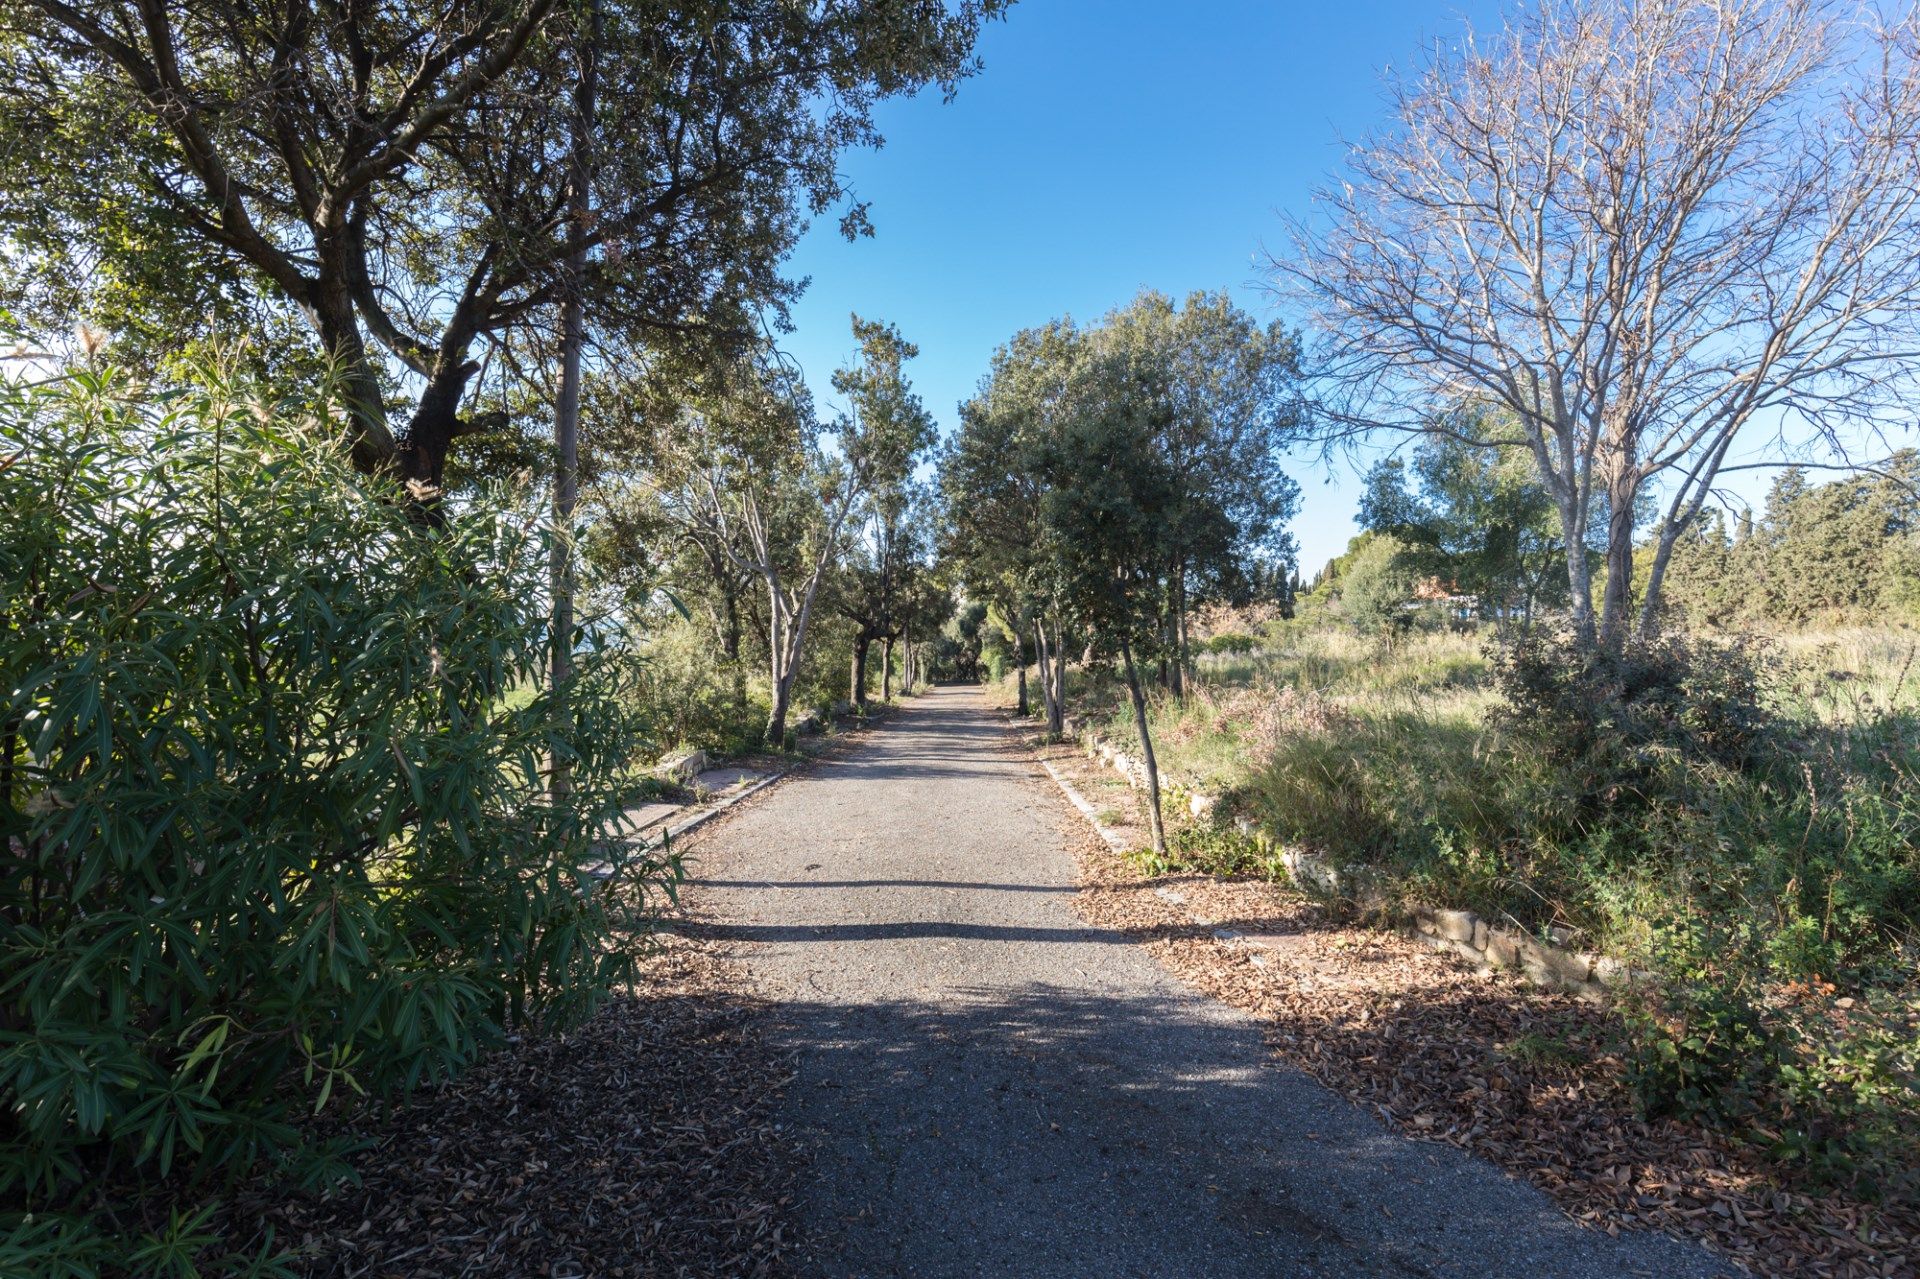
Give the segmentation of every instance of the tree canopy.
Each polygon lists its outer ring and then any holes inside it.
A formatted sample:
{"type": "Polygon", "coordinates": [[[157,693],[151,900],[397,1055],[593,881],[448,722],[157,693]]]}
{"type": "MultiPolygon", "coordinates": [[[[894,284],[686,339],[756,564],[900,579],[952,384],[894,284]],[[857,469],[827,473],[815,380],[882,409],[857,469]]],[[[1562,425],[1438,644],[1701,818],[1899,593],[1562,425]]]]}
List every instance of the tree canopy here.
{"type": "Polygon", "coordinates": [[[1920,320],[1920,17],[1875,26],[1870,12],[1811,0],[1621,4],[1605,0],[1539,0],[1494,34],[1440,46],[1391,86],[1392,123],[1351,150],[1347,173],[1316,195],[1324,217],[1294,220],[1294,251],[1274,263],[1324,338],[1316,363],[1321,431],[1329,439],[1377,429],[1444,430],[1432,407],[1472,396],[1503,407],[1510,427],[1499,440],[1527,449],[1559,513],[1564,542],[1576,546],[1604,507],[1605,592],[1595,615],[1587,557],[1565,557],[1574,625],[1585,639],[1621,640],[1630,624],[1637,512],[1656,484],[1662,493],[1637,629],[1652,628],[1671,549],[1705,506],[1734,443],[1787,417],[1835,441],[1844,427],[1878,427],[1913,398],[1920,320]]]}
{"type": "MultiPolygon", "coordinates": [[[[21,322],[66,332],[77,314],[167,339],[246,312],[284,332],[302,326],[347,383],[354,458],[363,469],[391,467],[430,491],[443,484],[447,453],[458,438],[503,426],[501,415],[478,410],[481,383],[538,370],[563,292],[581,291],[594,330],[702,336],[742,350],[768,309],[778,318],[797,287],[778,268],[808,219],[843,201],[837,158],[845,147],[878,144],[874,104],[933,83],[948,91],[973,70],[972,42],[1002,1],[792,4],[745,0],[694,6],[639,0],[599,0],[593,25],[558,0],[296,6],[229,0],[162,5],[133,1],[6,0],[0,47],[0,151],[27,159],[0,169],[0,223],[9,256],[1,302],[21,322]],[[569,140],[573,81],[590,51],[601,88],[594,129],[619,145],[598,148],[586,221],[565,216],[576,172],[569,140]]],[[[850,236],[867,230],[864,204],[846,206],[841,225],[850,236]]]]}

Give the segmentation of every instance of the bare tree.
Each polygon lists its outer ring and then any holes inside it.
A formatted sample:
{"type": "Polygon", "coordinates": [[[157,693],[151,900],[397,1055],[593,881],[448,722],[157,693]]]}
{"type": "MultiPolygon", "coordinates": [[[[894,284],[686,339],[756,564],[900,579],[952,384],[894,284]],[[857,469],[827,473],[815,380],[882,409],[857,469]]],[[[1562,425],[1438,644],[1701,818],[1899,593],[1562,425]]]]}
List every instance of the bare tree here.
{"type": "Polygon", "coordinates": [[[847,518],[864,488],[864,468],[843,457],[831,459],[821,446],[820,431],[801,387],[781,370],[745,366],[725,378],[715,393],[674,404],[651,425],[650,465],[642,480],[667,522],[713,557],[764,589],[770,704],[765,740],[776,749],[785,737],[791,696],[821,583],[842,552],[847,518]]]}
{"type": "Polygon", "coordinates": [[[784,737],[791,697],[823,580],[846,550],[852,514],[866,495],[905,483],[919,457],[932,442],[933,422],[901,371],[918,350],[890,325],[853,318],[852,329],[861,347],[861,359],[834,374],[833,387],[847,398],[849,409],[830,429],[820,424],[798,372],[771,355],[696,376],[670,361],[633,385],[627,425],[608,423],[607,435],[626,456],[646,458],[644,470],[627,478],[650,495],[656,516],[736,572],[764,586],[771,704],[765,738],[776,747],[784,737]]]}
{"type": "Polygon", "coordinates": [[[1488,41],[1469,34],[1392,85],[1393,127],[1353,149],[1345,181],[1318,194],[1326,221],[1293,224],[1294,254],[1273,264],[1322,329],[1320,431],[1330,441],[1373,429],[1444,430],[1434,405],[1488,397],[1513,411],[1515,435],[1478,443],[1528,447],[1557,506],[1565,537],[1574,621],[1583,637],[1616,643],[1631,626],[1635,513],[1658,491],[1653,560],[1636,622],[1643,634],[1656,623],[1661,580],[1674,544],[1700,512],[1738,438],[1814,433],[1838,447],[1851,429],[1876,430],[1912,398],[1920,276],[1920,101],[1915,17],[1887,28],[1864,9],[1827,0],[1543,0],[1488,41]],[[1604,515],[1605,592],[1596,622],[1588,557],[1589,527],[1604,515]]]}

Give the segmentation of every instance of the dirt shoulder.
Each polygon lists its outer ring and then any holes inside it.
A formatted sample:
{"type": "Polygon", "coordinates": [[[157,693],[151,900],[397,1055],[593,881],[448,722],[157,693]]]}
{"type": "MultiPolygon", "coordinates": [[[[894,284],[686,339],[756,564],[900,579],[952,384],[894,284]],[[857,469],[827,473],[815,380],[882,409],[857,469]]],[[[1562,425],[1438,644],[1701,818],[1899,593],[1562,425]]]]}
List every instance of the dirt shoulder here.
{"type": "Polygon", "coordinates": [[[772,1118],[792,1065],[766,1044],[756,1003],[740,993],[739,977],[702,942],[670,937],[644,963],[636,992],[616,998],[575,1031],[521,1042],[492,1056],[453,1084],[384,1110],[363,1112],[337,1132],[371,1144],[350,1159],[360,1183],[320,1194],[236,1202],[235,1212],[274,1228],[277,1246],[301,1251],[300,1273],[319,1279],[427,1275],[624,1277],[771,1274],[791,1244],[783,1207],[790,1199],[791,1160],[772,1118]]]}
{"type": "MultiPolygon", "coordinates": [[[[1610,1234],[1649,1228],[1701,1242],[1757,1274],[1852,1279],[1920,1274],[1920,1220],[1913,1208],[1870,1203],[1836,1192],[1783,1185],[1779,1168],[1755,1150],[1698,1124],[1641,1119],[1633,1106],[1613,1011],[1573,996],[1542,991],[1506,974],[1478,972],[1398,932],[1336,921],[1295,889],[1261,880],[1142,873],[1132,861],[1091,836],[1078,846],[1082,891],[1075,904],[1090,922],[1138,937],[1163,966],[1197,988],[1261,1019],[1274,1053],[1351,1098],[1401,1133],[1469,1150],[1544,1189],[1573,1219],[1610,1234]]],[[[1043,745],[1030,734],[1026,744],[1082,789],[1093,809],[1111,809],[1128,848],[1145,844],[1139,797],[1069,745],[1043,745]]]]}

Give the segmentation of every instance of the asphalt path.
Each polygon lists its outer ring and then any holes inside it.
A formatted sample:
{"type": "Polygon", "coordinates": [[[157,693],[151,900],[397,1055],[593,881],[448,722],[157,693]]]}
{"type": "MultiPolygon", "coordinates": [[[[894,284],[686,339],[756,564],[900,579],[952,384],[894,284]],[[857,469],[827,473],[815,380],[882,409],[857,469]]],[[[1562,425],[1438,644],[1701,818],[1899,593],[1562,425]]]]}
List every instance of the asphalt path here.
{"type": "Polygon", "coordinates": [[[774,1004],[772,1033],[799,1061],[782,1117],[809,1150],[796,1209],[804,1240],[799,1272],[812,1275],[1237,1276],[1699,1276],[1729,1273],[1701,1248],[1652,1235],[1610,1236],[1575,1225],[1534,1188],[1463,1152],[1394,1134],[1338,1095],[1271,1058],[1255,1021],[1182,985],[1123,935],[1090,927],[1073,912],[1075,815],[975,689],[941,686],[912,701],[839,755],[751,800],[690,848],[698,928],[741,957],[756,992],[774,1004]]]}

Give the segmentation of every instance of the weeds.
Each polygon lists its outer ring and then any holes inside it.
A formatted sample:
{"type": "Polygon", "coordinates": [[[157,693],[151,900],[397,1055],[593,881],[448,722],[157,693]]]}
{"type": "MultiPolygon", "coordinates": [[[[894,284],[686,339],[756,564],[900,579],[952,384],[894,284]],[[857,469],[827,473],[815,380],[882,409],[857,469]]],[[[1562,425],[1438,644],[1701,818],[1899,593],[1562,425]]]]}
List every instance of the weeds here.
{"type": "MultiPolygon", "coordinates": [[[[1690,1116],[1744,1133],[1805,1176],[1878,1190],[1904,1185],[1902,1169],[1920,1162],[1915,1054],[1920,1052],[1920,649],[1910,633],[1854,631],[1757,644],[1673,637],[1597,659],[1544,632],[1491,649],[1475,638],[1439,632],[1409,636],[1389,657],[1349,635],[1278,624],[1256,651],[1209,654],[1187,698],[1156,697],[1150,720],[1167,774],[1225,797],[1225,811],[1251,817],[1272,841],[1308,848],[1392,895],[1470,909],[1533,930],[1568,924],[1652,979],[1622,1006],[1622,1044],[1636,1096],[1647,1113],[1690,1116]]],[[[1281,874],[1271,850],[1225,826],[1177,830],[1156,871],[1281,874]]],[[[1080,705],[1099,706],[1106,692],[1092,679],[1073,690],[1080,705]]],[[[1101,732],[1126,747],[1131,726],[1117,713],[1101,732]]]]}

